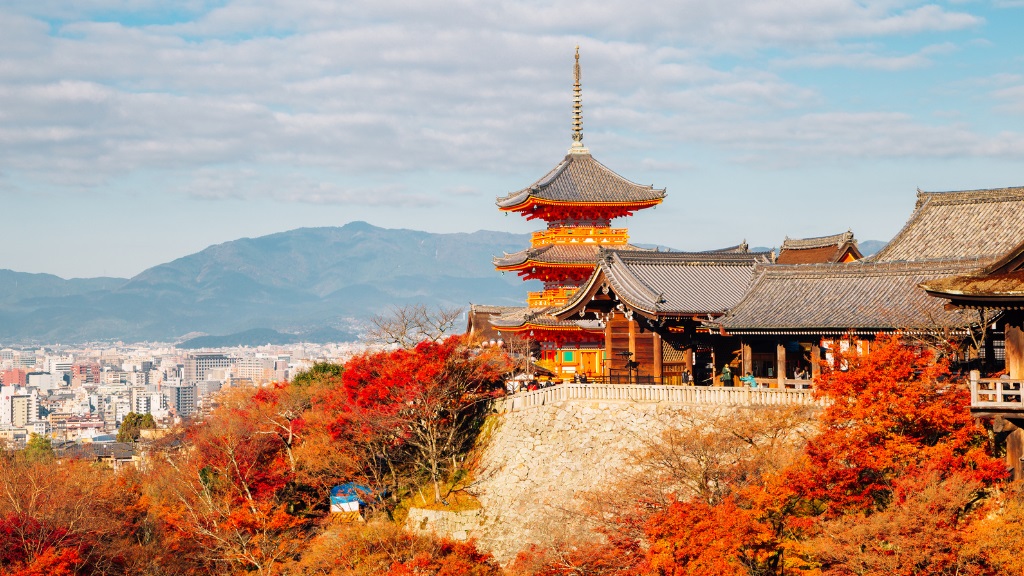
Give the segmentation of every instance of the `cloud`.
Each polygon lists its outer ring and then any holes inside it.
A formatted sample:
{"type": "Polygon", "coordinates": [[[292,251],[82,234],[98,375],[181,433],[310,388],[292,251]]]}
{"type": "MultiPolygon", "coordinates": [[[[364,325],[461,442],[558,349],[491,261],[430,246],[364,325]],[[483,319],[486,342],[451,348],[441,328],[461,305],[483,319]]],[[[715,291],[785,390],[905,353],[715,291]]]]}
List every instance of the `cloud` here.
{"type": "Polygon", "coordinates": [[[992,97],[999,102],[998,107],[1000,111],[1020,114],[1024,113],[1024,84],[1020,84],[1013,86],[1009,86],[996,90],[991,93],[992,97]]]}
{"type": "Polygon", "coordinates": [[[884,55],[872,50],[859,51],[855,47],[852,51],[849,46],[837,46],[828,52],[804,54],[776,61],[776,65],[785,68],[858,68],[888,71],[899,71],[929,66],[935,63],[935,56],[943,56],[955,51],[957,46],[948,42],[940,44],[930,45],[910,54],[898,55],[884,55]]]}
{"type": "MultiPolygon", "coordinates": [[[[453,0],[422,2],[251,0],[183,3],[172,11],[154,0],[99,0],[71,5],[50,0],[0,15],[0,152],[12,176],[76,189],[103,186],[125,176],[150,171],[178,171],[198,175],[184,193],[194,197],[229,198],[236,194],[319,203],[372,202],[362,188],[335,184],[357,178],[388,182],[387,175],[420,171],[515,173],[547,163],[568,146],[570,46],[583,40],[585,133],[592,149],[652,148],[683,143],[718,147],[742,161],[760,161],[770,153],[792,163],[836,151],[860,156],[1005,153],[1003,144],[986,147],[967,125],[930,127],[908,115],[872,124],[873,133],[860,134],[855,124],[875,117],[851,117],[832,110],[816,88],[790,81],[780,73],[792,68],[848,67],[893,71],[925,66],[954,48],[951,44],[935,44],[906,55],[893,55],[881,45],[885,37],[968,29],[980,25],[981,18],[926,2],[825,0],[815,1],[657,0],[641,5],[619,0],[584,6],[568,0],[484,3],[453,0]],[[289,173],[293,178],[273,190],[244,171],[289,173]],[[750,64],[724,65],[715,60],[722,54],[751,55],[750,64]],[[906,133],[947,138],[939,147],[925,140],[901,141],[906,133]]],[[[428,196],[392,190],[405,202],[428,202],[428,196]]],[[[675,165],[661,158],[647,158],[647,167],[675,165]]]]}
{"type": "Polygon", "coordinates": [[[180,188],[187,194],[199,200],[240,200],[265,198],[292,203],[304,203],[318,205],[347,205],[372,206],[423,207],[437,205],[439,201],[424,194],[410,193],[403,184],[394,184],[374,186],[346,186],[333,182],[312,179],[302,173],[280,174],[267,173],[252,169],[206,168],[195,172],[188,182],[180,188]]]}
{"type": "Polygon", "coordinates": [[[466,197],[481,196],[483,193],[478,187],[465,185],[450,187],[444,189],[444,194],[459,197],[466,197]]]}

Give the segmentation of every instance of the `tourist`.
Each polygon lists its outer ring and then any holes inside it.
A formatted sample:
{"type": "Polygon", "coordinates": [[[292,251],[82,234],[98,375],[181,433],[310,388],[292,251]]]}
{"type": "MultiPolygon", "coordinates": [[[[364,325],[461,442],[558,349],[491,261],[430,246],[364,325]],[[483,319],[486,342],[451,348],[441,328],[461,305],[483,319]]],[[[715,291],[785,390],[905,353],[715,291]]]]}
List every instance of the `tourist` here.
{"type": "Polygon", "coordinates": [[[723,385],[729,387],[734,387],[734,379],[729,365],[725,365],[723,369],[721,374],[720,379],[723,385]]]}
{"type": "Polygon", "coordinates": [[[745,376],[741,376],[739,379],[741,382],[747,385],[751,388],[757,388],[758,384],[755,379],[752,375],[752,373],[748,371],[745,376]]]}
{"type": "Polygon", "coordinates": [[[682,372],[681,377],[681,384],[684,385],[689,385],[691,382],[691,376],[689,372],[689,371],[684,369],[682,372]]]}

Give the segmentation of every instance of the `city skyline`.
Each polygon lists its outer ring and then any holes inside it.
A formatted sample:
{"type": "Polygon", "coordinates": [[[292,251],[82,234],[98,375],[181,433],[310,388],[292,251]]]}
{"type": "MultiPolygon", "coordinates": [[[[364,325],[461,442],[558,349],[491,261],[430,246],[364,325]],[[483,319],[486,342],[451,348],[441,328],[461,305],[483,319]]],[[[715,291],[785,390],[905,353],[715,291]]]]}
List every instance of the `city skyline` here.
{"type": "Polygon", "coordinates": [[[597,159],[631,180],[669,189],[664,205],[631,220],[633,240],[685,249],[708,249],[740,242],[776,247],[784,237],[818,236],[852,229],[859,239],[888,240],[901,228],[920,188],[935,191],[1024,185],[1017,166],[1024,155],[1024,57],[1014,51],[1024,4],[1017,2],[744,3],[699,1],[646,3],[641,10],[619,1],[589,7],[570,2],[466,4],[442,1],[425,4],[194,2],[167,9],[163,3],[99,1],[79,6],[34,1],[0,9],[0,192],[10,215],[7,233],[26,240],[0,260],[0,268],[70,277],[127,276],[217,243],[292,229],[364,220],[378,226],[445,232],[534,230],[538,225],[501,216],[492,200],[537,180],[560,160],[570,143],[573,48],[581,45],[584,141],[597,159]]]}

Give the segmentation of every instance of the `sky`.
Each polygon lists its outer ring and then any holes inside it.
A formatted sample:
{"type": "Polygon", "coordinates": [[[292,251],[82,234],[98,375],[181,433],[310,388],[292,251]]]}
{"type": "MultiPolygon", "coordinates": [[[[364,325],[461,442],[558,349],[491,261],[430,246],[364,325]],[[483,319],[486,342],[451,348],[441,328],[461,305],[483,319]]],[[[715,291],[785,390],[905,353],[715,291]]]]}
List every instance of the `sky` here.
{"type": "Polygon", "coordinates": [[[572,69],[575,45],[581,46],[584,141],[596,159],[630,180],[668,190],[664,204],[614,224],[630,226],[632,241],[698,251],[748,242],[753,246],[778,246],[784,240],[853,230],[858,239],[888,240],[900,229],[914,206],[917,192],[1024,186],[1024,0],[929,2],[909,0],[604,0],[598,3],[575,0],[219,0],[9,0],[0,4],[0,202],[4,233],[0,268],[70,277],[129,276],[212,244],[302,227],[337,226],[353,221],[436,232],[531,231],[543,225],[498,211],[494,198],[526,187],[559,163],[571,143],[572,69]]]}

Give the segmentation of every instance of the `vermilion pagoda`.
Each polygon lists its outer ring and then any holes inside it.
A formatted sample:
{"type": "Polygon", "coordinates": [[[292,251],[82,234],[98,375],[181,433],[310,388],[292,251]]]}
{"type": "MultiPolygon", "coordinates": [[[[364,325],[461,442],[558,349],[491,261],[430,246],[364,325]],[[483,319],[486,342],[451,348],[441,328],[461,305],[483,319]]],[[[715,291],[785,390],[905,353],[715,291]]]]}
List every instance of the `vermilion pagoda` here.
{"type": "Polygon", "coordinates": [[[628,229],[611,227],[612,219],[633,215],[634,211],[655,206],[663,201],[666,191],[630,182],[594,159],[583,143],[579,52],[577,47],[574,71],[574,90],[572,144],[565,158],[546,175],[528,187],[497,199],[497,205],[502,211],[519,213],[529,220],[540,219],[547,223],[547,229],[533,233],[530,248],[494,259],[496,270],[515,272],[526,280],[537,279],[544,283],[544,291],[528,293],[527,307],[510,310],[490,318],[490,324],[502,334],[513,334],[540,342],[542,361],[562,377],[575,373],[602,374],[604,365],[604,326],[596,320],[556,320],[549,312],[563,306],[577,289],[595,270],[599,249],[642,250],[629,244],[628,229]]]}

